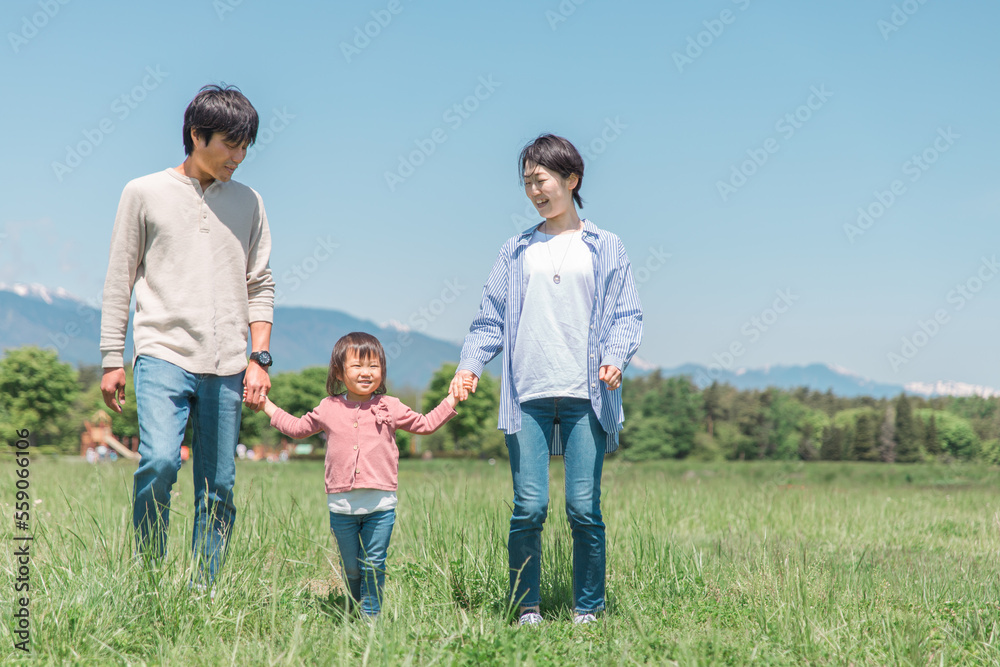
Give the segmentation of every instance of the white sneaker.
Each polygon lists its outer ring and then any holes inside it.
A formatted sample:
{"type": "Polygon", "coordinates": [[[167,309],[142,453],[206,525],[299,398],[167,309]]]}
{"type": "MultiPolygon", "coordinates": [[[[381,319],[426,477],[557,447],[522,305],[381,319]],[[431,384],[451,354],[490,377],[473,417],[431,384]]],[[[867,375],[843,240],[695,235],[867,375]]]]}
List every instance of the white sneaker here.
{"type": "Polygon", "coordinates": [[[577,614],[574,616],[573,623],[576,624],[587,624],[592,623],[598,621],[595,615],[591,613],[586,613],[584,614],[577,614]]]}
{"type": "Polygon", "coordinates": [[[542,623],[543,619],[539,613],[533,611],[529,611],[521,614],[518,621],[518,626],[531,625],[536,625],[542,623]]]}

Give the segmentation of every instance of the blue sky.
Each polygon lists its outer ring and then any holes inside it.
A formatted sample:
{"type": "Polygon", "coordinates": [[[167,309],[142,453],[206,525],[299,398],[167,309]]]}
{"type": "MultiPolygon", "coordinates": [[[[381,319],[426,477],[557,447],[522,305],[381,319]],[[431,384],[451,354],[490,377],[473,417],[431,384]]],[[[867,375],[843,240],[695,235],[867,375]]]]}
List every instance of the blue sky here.
{"type": "Polygon", "coordinates": [[[587,156],[582,215],[622,236],[638,275],[646,325],[641,358],[662,367],[691,362],[735,368],[823,361],[887,382],[951,380],[998,386],[1000,281],[993,258],[1000,257],[997,99],[1000,5],[991,1],[850,0],[834,3],[747,0],[675,3],[586,0],[487,3],[386,0],[340,3],[209,0],[157,3],[38,0],[5,2],[0,12],[3,149],[0,225],[0,282],[34,282],[62,288],[96,304],[100,297],[113,218],[126,181],[182,162],[182,111],[202,84],[224,82],[239,85],[261,113],[259,144],[234,177],[262,193],[273,234],[272,266],[285,304],[339,309],[374,321],[407,321],[438,337],[460,341],[477,309],[482,287],[501,242],[529,223],[515,163],[521,146],[542,131],[570,138],[587,156]]]}

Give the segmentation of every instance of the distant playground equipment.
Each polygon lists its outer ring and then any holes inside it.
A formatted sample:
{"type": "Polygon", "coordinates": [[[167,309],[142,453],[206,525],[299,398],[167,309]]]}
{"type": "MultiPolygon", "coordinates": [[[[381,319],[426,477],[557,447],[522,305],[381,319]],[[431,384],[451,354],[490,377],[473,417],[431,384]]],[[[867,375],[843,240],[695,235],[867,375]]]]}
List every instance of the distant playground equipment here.
{"type": "Polygon", "coordinates": [[[114,437],[111,430],[111,417],[106,413],[99,410],[92,415],[91,420],[84,422],[84,430],[81,436],[81,444],[80,455],[92,463],[110,456],[110,452],[114,452],[114,458],[120,456],[130,460],[139,460],[139,454],[125,446],[114,437]]]}

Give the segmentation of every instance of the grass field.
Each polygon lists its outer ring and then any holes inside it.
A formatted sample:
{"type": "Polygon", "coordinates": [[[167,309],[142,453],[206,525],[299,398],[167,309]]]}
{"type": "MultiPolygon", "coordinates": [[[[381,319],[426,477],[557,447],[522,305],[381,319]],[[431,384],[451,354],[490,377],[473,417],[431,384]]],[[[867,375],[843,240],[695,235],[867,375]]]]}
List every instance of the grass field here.
{"type": "Polygon", "coordinates": [[[544,532],[542,627],[516,628],[507,614],[506,535],[511,489],[505,461],[403,461],[400,474],[400,506],[390,551],[384,613],[374,625],[346,615],[323,496],[321,463],[241,464],[238,470],[239,520],[214,604],[188,588],[192,484],[187,466],[174,493],[169,561],[155,571],[139,567],[132,559],[129,498],[133,465],[96,465],[39,458],[32,461],[31,655],[15,652],[11,632],[14,594],[13,465],[0,470],[0,501],[5,516],[0,581],[4,593],[1,659],[28,664],[320,665],[661,664],[1000,664],[1000,471],[983,467],[765,463],[607,463],[603,483],[605,521],[608,527],[608,612],[597,625],[571,625],[571,543],[562,503],[562,466],[554,462],[550,517],[544,532]]]}

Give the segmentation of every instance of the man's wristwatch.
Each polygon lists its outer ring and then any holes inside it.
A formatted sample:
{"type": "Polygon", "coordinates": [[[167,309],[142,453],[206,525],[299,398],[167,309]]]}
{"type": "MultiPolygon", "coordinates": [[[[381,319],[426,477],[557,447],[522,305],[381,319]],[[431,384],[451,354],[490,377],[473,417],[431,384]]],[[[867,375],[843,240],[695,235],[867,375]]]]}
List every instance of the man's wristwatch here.
{"type": "Polygon", "coordinates": [[[271,356],[268,351],[255,351],[250,354],[249,359],[253,361],[266,370],[272,365],[273,361],[271,356]]]}

